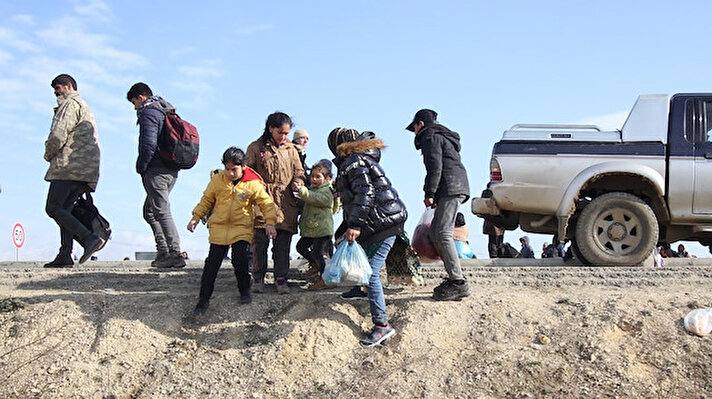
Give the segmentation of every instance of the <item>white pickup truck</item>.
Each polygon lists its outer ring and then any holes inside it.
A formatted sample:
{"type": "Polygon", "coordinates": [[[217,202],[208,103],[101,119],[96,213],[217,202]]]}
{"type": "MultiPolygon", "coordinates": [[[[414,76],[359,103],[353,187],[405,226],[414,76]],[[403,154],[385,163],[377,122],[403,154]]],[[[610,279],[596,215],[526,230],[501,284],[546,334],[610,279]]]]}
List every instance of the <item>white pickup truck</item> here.
{"type": "Polygon", "coordinates": [[[712,245],[712,94],[677,94],[671,97],[664,95],[644,95],[639,97],[621,130],[604,131],[593,125],[515,125],[494,145],[490,165],[490,183],[482,198],[473,198],[471,212],[509,230],[520,228],[527,232],[557,234],[560,240],[570,239],[575,255],[587,265],[636,265],[648,258],[657,244],[686,240],[698,241],[704,245],[712,245]]]}

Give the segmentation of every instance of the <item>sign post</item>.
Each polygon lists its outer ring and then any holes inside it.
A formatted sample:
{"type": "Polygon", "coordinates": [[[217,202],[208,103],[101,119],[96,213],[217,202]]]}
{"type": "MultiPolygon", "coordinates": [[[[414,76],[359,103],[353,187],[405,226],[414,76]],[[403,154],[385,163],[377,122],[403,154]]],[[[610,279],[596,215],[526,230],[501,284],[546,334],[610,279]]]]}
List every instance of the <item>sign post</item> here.
{"type": "Polygon", "coordinates": [[[20,223],[16,223],[13,228],[12,239],[13,237],[13,242],[16,247],[16,261],[20,260],[19,259],[19,250],[23,245],[25,241],[25,232],[23,227],[20,223]]]}

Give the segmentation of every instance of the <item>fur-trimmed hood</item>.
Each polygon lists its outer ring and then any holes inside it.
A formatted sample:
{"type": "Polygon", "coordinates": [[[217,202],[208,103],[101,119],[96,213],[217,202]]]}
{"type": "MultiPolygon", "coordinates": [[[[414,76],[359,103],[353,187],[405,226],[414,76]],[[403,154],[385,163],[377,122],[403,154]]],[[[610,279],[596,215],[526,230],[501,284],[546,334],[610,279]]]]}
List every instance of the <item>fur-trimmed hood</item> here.
{"type": "Polygon", "coordinates": [[[363,153],[370,152],[370,150],[375,150],[379,152],[386,147],[385,146],[382,140],[383,139],[376,138],[372,139],[369,139],[347,142],[340,144],[337,148],[337,156],[344,158],[354,153],[363,153]]]}
{"type": "Polygon", "coordinates": [[[364,132],[354,138],[353,131],[344,131],[341,137],[343,141],[334,147],[333,151],[337,157],[334,162],[338,169],[335,185],[343,205],[343,223],[336,232],[336,236],[340,236],[349,228],[359,229],[361,233],[357,240],[365,249],[375,243],[402,232],[404,224],[407,218],[407,211],[397,192],[392,186],[384,171],[379,164],[382,149],[386,147],[382,140],[377,138],[373,132],[364,132]]]}

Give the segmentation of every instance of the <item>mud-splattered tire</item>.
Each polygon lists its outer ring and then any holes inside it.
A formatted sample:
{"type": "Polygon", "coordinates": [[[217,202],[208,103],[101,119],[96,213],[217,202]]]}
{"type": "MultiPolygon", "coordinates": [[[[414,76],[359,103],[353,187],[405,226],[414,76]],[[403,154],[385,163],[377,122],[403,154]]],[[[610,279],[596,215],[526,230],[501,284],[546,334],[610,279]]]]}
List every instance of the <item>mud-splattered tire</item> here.
{"type": "Polygon", "coordinates": [[[612,192],[600,196],[596,198],[582,210],[577,222],[575,236],[578,251],[584,263],[591,265],[603,266],[608,265],[639,265],[651,254],[658,239],[658,224],[655,214],[647,204],[637,197],[628,193],[612,192]]]}

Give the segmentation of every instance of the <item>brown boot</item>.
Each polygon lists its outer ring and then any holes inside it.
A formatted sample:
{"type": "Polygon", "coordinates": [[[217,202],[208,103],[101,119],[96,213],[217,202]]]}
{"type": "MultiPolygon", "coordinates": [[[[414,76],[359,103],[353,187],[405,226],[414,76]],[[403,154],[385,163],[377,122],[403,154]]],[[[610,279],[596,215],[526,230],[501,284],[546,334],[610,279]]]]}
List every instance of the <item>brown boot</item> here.
{"type": "Polygon", "coordinates": [[[313,291],[327,289],[335,287],[333,286],[327,285],[321,277],[320,277],[313,283],[309,284],[306,288],[308,290],[313,291]]]}
{"type": "Polygon", "coordinates": [[[301,277],[304,279],[312,279],[320,276],[322,274],[321,273],[318,268],[315,267],[317,266],[311,266],[306,272],[302,273],[301,277]]]}

